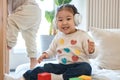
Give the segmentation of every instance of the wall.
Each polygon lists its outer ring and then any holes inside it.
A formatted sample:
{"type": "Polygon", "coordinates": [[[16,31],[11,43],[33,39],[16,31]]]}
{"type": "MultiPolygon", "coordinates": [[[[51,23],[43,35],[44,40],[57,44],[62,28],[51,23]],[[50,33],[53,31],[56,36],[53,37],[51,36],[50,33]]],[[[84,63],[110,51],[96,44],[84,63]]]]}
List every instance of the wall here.
{"type": "Polygon", "coordinates": [[[26,53],[25,52],[21,53],[15,53],[11,51],[10,54],[9,58],[10,62],[9,60],[10,64],[10,67],[9,65],[10,69],[11,70],[15,70],[17,67],[18,66],[22,64],[28,63],[29,62],[29,58],[28,58],[26,53]]]}
{"type": "Polygon", "coordinates": [[[86,11],[87,5],[86,7],[87,3],[87,0],[72,0],[72,2],[71,3],[75,5],[78,10],[78,11],[81,15],[82,17],[82,21],[80,25],[79,26],[80,29],[86,30],[86,14],[87,16],[86,11]]]}
{"type": "Polygon", "coordinates": [[[88,7],[88,12],[87,10],[88,14],[87,16],[88,20],[88,27],[93,26],[91,27],[104,28],[109,28],[107,29],[112,28],[117,28],[115,29],[120,28],[120,0],[88,0],[88,5],[87,3],[88,7]]]}

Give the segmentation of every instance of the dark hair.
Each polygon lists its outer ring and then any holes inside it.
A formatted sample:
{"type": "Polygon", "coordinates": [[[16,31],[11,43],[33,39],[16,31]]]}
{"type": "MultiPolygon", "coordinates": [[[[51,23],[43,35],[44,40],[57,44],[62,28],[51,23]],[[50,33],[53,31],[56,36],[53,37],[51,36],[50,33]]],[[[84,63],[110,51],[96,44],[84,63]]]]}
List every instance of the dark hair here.
{"type": "Polygon", "coordinates": [[[79,14],[78,10],[77,9],[74,5],[70,4],[65,4],[61,5],[59,8],[58,6],[57,13],[62,10],[65,9],[71,10],[70,11],[74,14],[72,15],[79,14]]]}

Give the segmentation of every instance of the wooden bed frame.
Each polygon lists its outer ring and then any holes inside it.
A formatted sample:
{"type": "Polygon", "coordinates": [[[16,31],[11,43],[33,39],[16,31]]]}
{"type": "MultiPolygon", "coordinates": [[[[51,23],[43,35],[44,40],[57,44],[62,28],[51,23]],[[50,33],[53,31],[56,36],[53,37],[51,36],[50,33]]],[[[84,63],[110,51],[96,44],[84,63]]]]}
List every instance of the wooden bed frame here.
{"type": "Polygon", "coordinates": [[[9,56],[8,51],[6,45],[6,33],[7,19],[7,0],[0,0],[0,80],[4,80],[4,73],[9,73],[9,56]]]}

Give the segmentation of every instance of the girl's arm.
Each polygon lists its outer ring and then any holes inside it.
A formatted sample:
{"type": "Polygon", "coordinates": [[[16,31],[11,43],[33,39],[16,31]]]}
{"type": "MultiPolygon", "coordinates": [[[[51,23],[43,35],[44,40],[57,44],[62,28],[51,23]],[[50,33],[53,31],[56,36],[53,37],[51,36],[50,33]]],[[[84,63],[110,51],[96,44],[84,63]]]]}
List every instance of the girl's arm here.
{"type": "Polygon", "coordinates": [[[42,54],[38,59],[38,63],[42,63],[40,62],[44,59],[47,59],[48,57],[48,53],[44,52],[42,54]]]}

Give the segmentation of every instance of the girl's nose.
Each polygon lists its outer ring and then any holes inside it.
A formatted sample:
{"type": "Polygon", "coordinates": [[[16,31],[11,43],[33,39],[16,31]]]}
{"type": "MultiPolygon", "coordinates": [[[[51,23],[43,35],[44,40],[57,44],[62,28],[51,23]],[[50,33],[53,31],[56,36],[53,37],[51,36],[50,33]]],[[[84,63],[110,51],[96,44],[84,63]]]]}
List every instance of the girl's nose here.
{"type": "Polygon", "coordinates": [[[67,20],[63,20],[63,24],[67,24],[67,20]]]}

